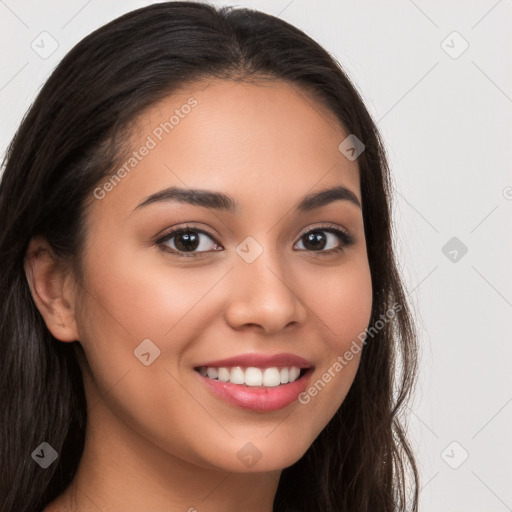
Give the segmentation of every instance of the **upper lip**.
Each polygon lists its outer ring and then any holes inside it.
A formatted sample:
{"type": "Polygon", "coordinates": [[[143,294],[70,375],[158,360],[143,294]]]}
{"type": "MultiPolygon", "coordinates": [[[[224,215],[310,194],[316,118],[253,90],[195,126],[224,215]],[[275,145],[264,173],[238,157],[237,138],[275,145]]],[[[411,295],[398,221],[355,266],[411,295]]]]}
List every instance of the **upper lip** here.
{"type": "Polygon", "coordinates": [[[281,353],[273,355],[269,355],[254,353],[247,353],[219,360],[205,362],[196,366],[197,367],[233,367],[237,366],[266,368],[271,367],[286,367],[295,366],[301,368],[311,368],[313,363],[299,356],[289,353],[281,353]]]}

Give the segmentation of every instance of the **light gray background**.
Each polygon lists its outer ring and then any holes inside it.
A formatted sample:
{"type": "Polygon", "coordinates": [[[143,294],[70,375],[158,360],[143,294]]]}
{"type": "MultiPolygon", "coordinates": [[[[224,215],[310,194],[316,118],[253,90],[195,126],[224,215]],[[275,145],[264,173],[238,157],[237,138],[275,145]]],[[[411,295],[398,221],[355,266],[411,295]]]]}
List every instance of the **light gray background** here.
{"type": "MultiPolygon", "coordinates": [[[[511,0],[428,2],[424,0],[376,1],[245,1],[213,3],[248,6],[282,17],[315,38],[339,60],[358,87],[386,142],[395,182],[395,215],[400,262],[417,318],[422,348],[421,371],[409,421],[412,442],[418,454],[422,478],[421,511],[503,512],[512,509],[512,435],[511,329],[512,309],[512,189],[511,160],[512,91],[511,0]],[[442,248],[455,236],[455,245],[442,248]]],[[[0,0],[0,108],[1,118],[0,151],[2,155],[24,113],[49,73],[74,44],[94,29],[129,10],[151,3],[140,1],[61,0],[51,2],[0,0]],[[50,56],[40,54],[51,50],[52,41],[41,32],[47,31],[59,46],[50,56]]]]}

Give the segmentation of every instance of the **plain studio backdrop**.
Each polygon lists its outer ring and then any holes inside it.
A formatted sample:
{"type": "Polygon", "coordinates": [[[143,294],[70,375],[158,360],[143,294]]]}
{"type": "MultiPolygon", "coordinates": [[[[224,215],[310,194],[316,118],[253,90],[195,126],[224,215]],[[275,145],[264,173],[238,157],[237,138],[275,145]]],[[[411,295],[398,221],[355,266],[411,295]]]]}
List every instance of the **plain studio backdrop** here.
{"type": "MultiPolygon", "coordinates": [[[[409,431],[421,470],[420,511],[504,512],[512,509],[512,435],[512,383],[510,368],[512,361],[512,149],[512,47],[511,40],[512,4],[511,0],[428,2],[424,0],[376,1],[245,0],[237,2],[213,1],[214,5],[234,5],[250,7],[276,15],[305,31],[335,56],[355,83],[384,138],[394,178],[394,215],[400,262],[418,323],[421,347],[420,373],[414,401],[410,405],[409,431]]],[[[0,0],[0,113],[1,117],[0,150],[2,156],[22,117],[46,78],[71,47],[96,28],[126,12],[152,2],[101,0],[62,0],[49,2],[0,0]]]]}

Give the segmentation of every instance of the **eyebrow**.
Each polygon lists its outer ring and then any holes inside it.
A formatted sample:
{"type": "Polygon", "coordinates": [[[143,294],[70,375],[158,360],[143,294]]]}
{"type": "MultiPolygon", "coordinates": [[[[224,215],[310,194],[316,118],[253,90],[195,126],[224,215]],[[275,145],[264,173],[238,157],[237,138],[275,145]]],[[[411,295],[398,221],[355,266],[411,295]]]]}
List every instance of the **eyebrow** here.
{"type": "MultiPolygon", "coordinates": [[[[240,212],[240,206],[238,202],[230,196],[223,193],[200,189],[186,189],[175,187],[170,187],[149,196],[136,207],[134,211],[140,208],[159,202],[167,202],[174,201],[217,210],[225,211],[234,214],[240,212]]],[[[352,191],[341,185],[305,195],[295,207],[298,212],[305,213],[317,208],[327,205],[335,201],[347,201],[361,208],[361,204],[358,198],[352,191]]]]}

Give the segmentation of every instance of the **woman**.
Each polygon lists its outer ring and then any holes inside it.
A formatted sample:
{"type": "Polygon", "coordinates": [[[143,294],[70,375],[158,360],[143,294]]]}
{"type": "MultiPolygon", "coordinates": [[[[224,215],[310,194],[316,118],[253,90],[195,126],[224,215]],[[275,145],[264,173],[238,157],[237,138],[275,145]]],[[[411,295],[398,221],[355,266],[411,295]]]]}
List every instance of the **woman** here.
{"type": "Polygon", "coordinates": [[[399,415],[413,384],[416,360],[415,332],[393,253],[390,220],[390,177],[378,131],[355,89],[334,59],[304,33],[276,17],[245,9],[217,8],[196,2],[168,2],[133,11],[96,30],[72,49],[51,75],[23,121],[8,150],[0,189],[1,327],[1,510],[5,512],[113,510],[306,511],[389,511],[417,509],[417,470],[399,415]]]}

